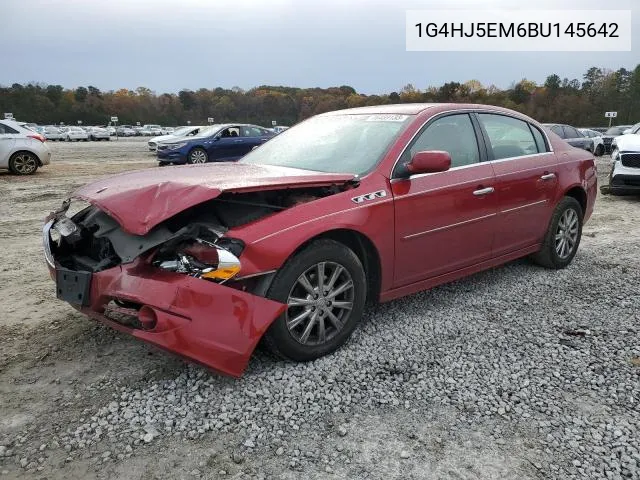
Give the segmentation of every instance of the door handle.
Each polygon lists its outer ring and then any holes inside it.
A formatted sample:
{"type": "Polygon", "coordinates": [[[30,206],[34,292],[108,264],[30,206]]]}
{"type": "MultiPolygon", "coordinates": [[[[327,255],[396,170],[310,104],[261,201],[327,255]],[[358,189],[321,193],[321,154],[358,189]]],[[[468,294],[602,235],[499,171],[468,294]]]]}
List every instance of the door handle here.
{"type": "Polygon", "coordinates": [[[489,194],[494,192],[494,188],[492,187],[485,187],[487,188],[483,188],[473,191],[473,195],[477,196],[481,196],[489,194]]]}
{"type": "Polygon", "coordinates": [[[548,173],[543,175],[539,178],[542,180],[551,180],[555,178],[557,178],[556,177],[555,173],[548,173]]]}
{"type": "Polygon", "coordinates": [[[244,141],[240,139],[236,139],[235,138],[234,143],[240,143],[244,141]]]}

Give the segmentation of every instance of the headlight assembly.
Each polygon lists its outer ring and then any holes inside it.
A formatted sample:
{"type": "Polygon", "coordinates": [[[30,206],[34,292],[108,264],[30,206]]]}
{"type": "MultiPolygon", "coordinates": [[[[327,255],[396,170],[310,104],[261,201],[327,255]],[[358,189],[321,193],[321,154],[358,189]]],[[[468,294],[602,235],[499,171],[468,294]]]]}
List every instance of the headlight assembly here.
{"type": "Polygon", "coordinates": [[[179,149],[187,145],[187,142],[179,142],[181,143],[169,144],[168,144],[167,148],[170,150],[174,150],[179,149]]]}

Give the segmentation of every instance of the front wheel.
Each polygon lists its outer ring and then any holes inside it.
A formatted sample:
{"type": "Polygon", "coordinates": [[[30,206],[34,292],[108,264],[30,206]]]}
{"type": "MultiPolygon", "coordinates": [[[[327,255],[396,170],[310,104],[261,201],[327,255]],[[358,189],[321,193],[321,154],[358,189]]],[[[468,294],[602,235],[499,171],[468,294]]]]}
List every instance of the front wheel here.
{"type": "Polygon", "coordinates": [[[574,197],[564,197],[559,203],[554,211],[550,224],[544,238],[543,245],[539,252],[533,255],[533,260],[540,265],[552,269],[561,269],[567,267],[573,259],[580,243],[583,223],[583,212],[580,204],[574,197]]]}
{"type": "Polygon", "coordinates": [[[288,305],[286,311],[275,320],[263,337],[265,345],[278,356],[295,361],[309,361],[331,353],[346,342],[362,317],[367,291],[364,269],[359,259],[353,251],[344,245],[332,240],[317,240],[287,262],[277,274],[268,292],[268,297],[288,305]]]}
{"type": "Polygon", "coordinates": [[[195,148],[188,153],[187,163],[192,164],[202,164],[208,162],[208,154],[204,149],[200,148],[195,148]]]}

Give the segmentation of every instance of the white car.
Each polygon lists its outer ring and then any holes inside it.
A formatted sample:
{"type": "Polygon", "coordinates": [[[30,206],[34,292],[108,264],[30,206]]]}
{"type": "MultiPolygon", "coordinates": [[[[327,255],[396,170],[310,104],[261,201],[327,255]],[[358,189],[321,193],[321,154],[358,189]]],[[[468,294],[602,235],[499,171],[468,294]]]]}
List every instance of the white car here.
{"type": "Polygon", "coordinates": [[[156,152],[158,143],[179,138],[188,137],[193,136],[199,133],[201,129],[206,127],[200,126],[189,126],[175,129],[172,134],[158,136],[151,138],[148,142],[148,147],[150,152],[156,152]]]}
{"type": "Polygon", "coordinates": [[[108,130],[104,128],[100,127],[88,127],[87,132],[90,140],[95,141],[99,141],[103,140],[110,141],[110,134],[108,130]]]}
{"type": "Polygon", "coordinates": [[[613,194],[633,194],[640,195],[640,133],[631,133],[618,136],[613,139],[611,159],[613,164],[610,175],[609,184],[609,191],[613,194]]]}
{"type": "Polygon", "coordinates": [[[162,127],[161,130],[161,135],[171,135],[176,129],[173,127],[162,127]]]}
{"type": "Polygon", "coordinates": [[[159,125],[152,124],[148,124],[143,126],[141,130],[139,132],[140,135],[147,136],[153,136],[162,135],[162,127],[159,125]]]}
{"type": "Polygon", "coordinates": [[[593,148],[592,153],[596,156],[601,156],[604,154],[605,150],[604,142],[602,138],[601,133],[590,129],[584,128],[577,129],[586,136],[592,139],[593,143],[593,148]]]}
{"type": "Polygon", "coordinates": [[[59,140],[63,140],[66,138],[64,134],[57,127],[53,126],[47,126],[44,128],[44,132],[43,134],[47,140],[55,141],[59,140]]]}
{"type": "Polygon", "coordinates": [[[286,130],[290,128],[291,127],[285,126],[275,126],[269,129],[277,134],[281,133],[286,130]]]}
{"type": "Polygon", "coordinates": [[[84,129],[80,127],[71,126],[66,129],[65,136],[66,141],[88,141],[89,137],[88,133],[84,129]]]}
{"type": "Polygon", "coordinates": [[[0,169],[7,169],[13,173],[19,175],[27,175],[35,173],[38,168],[50,164],[51,152],[47,144],[45,137],[21,125],[17,122],[9,120],[0,120],[0,169]]]}

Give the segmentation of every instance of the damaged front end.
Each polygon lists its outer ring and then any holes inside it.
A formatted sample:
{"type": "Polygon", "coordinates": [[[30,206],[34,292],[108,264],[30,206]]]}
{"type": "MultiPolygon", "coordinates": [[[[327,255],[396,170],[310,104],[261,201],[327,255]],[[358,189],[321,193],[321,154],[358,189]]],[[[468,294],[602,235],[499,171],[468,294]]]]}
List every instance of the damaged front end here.
{"type": "Polygon", "coordinates": [[[155,225],[142,235],[129,232],[109,214],[92,203],[74,213],[75,199],[65,201],[61,208],[47,217],[43,232],[43,243],[46,261],[56,285],[56,295],[92,318],[162,348],[224,373],[237,376],[243,372],[256,345],[269,326],[287,308],[284,304],[264,298],[264,291],[256,293],[254,275],[248,280],[241,279],[243,242],[228,235],[234,227],[265,218],[278,212],[341,191],[335,186],[243,193],[225,193],[180,212],[155,225]]]}

